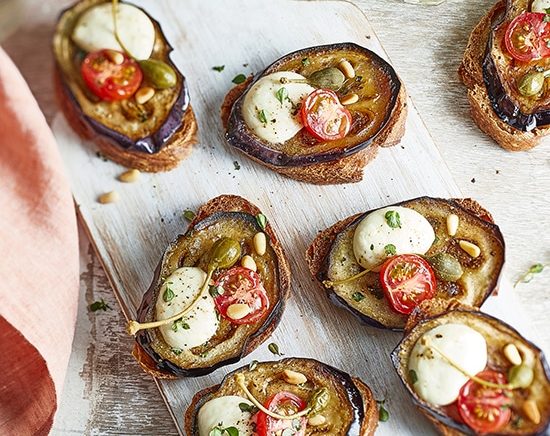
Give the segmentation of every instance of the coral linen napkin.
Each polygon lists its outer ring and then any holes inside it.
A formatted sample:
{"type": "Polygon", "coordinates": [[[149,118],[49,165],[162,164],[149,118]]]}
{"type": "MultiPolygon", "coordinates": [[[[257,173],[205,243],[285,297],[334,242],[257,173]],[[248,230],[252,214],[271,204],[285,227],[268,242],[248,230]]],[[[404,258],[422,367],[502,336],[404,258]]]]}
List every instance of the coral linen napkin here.
{"type": "Polygon", "coordinates": [[[4,51],[0,48],[0,312],[0,435],[47,434],[51,427],[64,380],[72,343],[78,298],[78,235],[73,201],[54,138],[38,105],[21,75],[4,51]]]}

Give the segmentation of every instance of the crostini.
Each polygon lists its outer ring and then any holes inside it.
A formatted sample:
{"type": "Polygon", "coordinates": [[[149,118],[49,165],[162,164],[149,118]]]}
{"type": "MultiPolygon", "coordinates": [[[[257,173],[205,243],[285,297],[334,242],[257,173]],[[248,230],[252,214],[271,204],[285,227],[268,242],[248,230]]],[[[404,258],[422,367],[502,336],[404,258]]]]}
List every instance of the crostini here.
{"type": "Polygon", "coordinates": [[[392,353],[392,360],[398,374],[416,405],[434,424],[443,435],[491,434],[506,435],[546,435],[550,427],[550,369],[541,350],[521,336],[516,330],[496,318],[454,302],[428,301],[421,304],[407,322],[405,337],[392,353]]]}
{"type": "Polygon", "coordinates": [[[92,140],[104,156],[127,167],[152,172],[171,170],[189,153],[196,140],[197,124],[191,107],[186,79],[170,60],[172,48],[162,32],[160,25],[143,10],[131,4],[105,0],[82,0],[62,12],[56,27],[53,42],[56,93],[62,110],[73,129],[83,138],[92,140]]]}
{"type": "Polygon", "coordinates": [[[493,138],[503,148],[514,151],[527,150],[537,145],[543,137],[550,133],[550,87],[546,78],[550,76],[550,49],[548,43],[550,36],[550,2],[546,0],[501,0],[483,17],[471,34],[459,71],[461,79],[468,89],[468,97],[472,116],[479,128],[493,138]]]}
{"type": "Polygon", "coordinates": [[[222,117],[228,143],[262,165],[291,178],[317,184],[330,184],[356,182],[362,180],[363,168],[377,153],[378,147],[396,145],[404,134],[406,114],[406,91],[392,67],[372,51],[352,43],[339,43],[308,48],[291,53],[274,62],[259,75],[232,89],[227,95],[222,106],[222,117]]]}
{"type": "Polygon", "coordinates": [[[445,199],[421,197],[346,218],[320,233],[307,250],[306,258],[311,272],[327,292],[332,302],[348,310],[362,321],[375,327],[402,331],[409,315],[418,303],[430,298],[455,299],[478,308],[497,287],[505,256],[503,236],[487,211],[471,199],[445,199]]]}
{"type": "Polygon", "coordinates": [[[198,392],[194,397],[185,414],[185,428],[187,436],[210,436],[214,434],[227,434],[245,436],[295,435],[300,436],[323,434],[338,436],[366,436],[373,435],[378,424],[378,407],[368,386],[360,380],[332,367],[315,360],[300,358],[289,358],[274,362],[253,363],[228,374],[221,384],[198,392]]]}
{"type": "Polygon", "coordinates": [[[133,354],[144,369],[156,377],[169,378],[205,375],[224,365],[235,363],[248,354],[269,337],[280,321],[289,294],[290,270],[283,250],[270,224],[258,208],[241,197],[225,195],[211,200],[200,208],[185,234],[178,237],[166,250],[155,273],[151,286],[144,296],[137,313],[137,320],[129,321],[127,329],[136,339],[133,354]]]}

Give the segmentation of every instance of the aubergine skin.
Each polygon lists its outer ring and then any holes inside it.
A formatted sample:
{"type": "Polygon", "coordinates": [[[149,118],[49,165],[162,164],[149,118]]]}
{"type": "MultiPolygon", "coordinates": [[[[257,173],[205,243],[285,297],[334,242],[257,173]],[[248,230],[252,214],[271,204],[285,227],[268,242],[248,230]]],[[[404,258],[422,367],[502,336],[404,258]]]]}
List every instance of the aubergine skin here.
{"type": "MultiPolygon", "coordinates": [[[[73,91],[69,82],[75,82],[72,86],[85,87],[83,80],[73,80],[65,72],[71,67],[62,65],[61,53],[64,53],[63,49],[59,48],[62,29],[59,28],[65,24],[64,17],[69,16],[73,9],[82,8],[81,14],[88,7],[109,1],[107,0],[85,0],[63,10],[60,14],[54,40],[54,54],[56,74],[60,77],[60,89],[66,99],[70,102],[74,115],[88,132],[93,132],[93,136],[103,139],[122,148],[127,151],[154,154],[162,150],[170,141],[181,127],[183,118],[190,106],[189,91],[187,81],[171,60],[170,55],[173,49],[166,39],[158,22],[152,18],[144,11],[152,22],[155,28],[156,38],[161,40],[163,46],[162,53],[162,60],[171,66],[176,75],[177,83],[174,89],[163,91],[176,93],[172,106],[162,121],[156,124],[155,130],[149,134],[137,138],[133,138],[118,130],[109,127],[92,116],[87,114],[73,91]]],[[[93,100],[87,99],[86,104],[94,104],[93,100]]],[[[90,94],[85,88],[83,94],[90,94]]],[[[155,47],[159,44],[157,40],[155,47]]],[[[73,22],[77,18],[72,18],[73,22]]]]}
{"type": "MultiPolygon", "coordinates": [[[[352,155],[368,147],[388,123],[391,118],[402,85],[394,69],[384,60],[372,51],[353,43],[338,43],[307,48],[290,53],[276,61],[265,69],[255,80],[251,82],[232,107],[227,124],[226,138],[230,145],[240,150],[252,158],[276,167],[297,167],[333,161],[352,155]],[[326,54],[336,53],[347,49],[351,53],[366,56],[386,78],[389,89],[390,97],[385,109],[382,120],[375,133],[362,142],[356,143],[351,140],[350,144],[337,148],[332,148],[318,153],[294,154],[279,150],[272,144],[266,143],[252,133],[242,118],[242,107],[245,95],[257,80],[269,74],[279,71],[287,71],[284,66],[298,60],[326,54]]],[[[348,137],[354,137],[353,128],[348,137]]]]}
{"type": "MultiPolygon", "coordinates": [[[[495,254],[498,258],[498,271],[486,286],[484,294],[478,297],[476,306],[481,306],[496,288],[497,290],[504,259],[504,240],[498,226],[481,216],[477,215],[454,200],[442,199],[427,197],[420,197],[395,204],[394,206],[408,206],[416,203],[425,204],[427,208],[436,208],[438,204],[442,204],[460,214],[468,214],[474,222],[486,229],[491,238],[498,246],[498,250],[495,250],[495,254]]],[[[384,320],[383,317],[376,318],[361,311],[358,307],[354,307],[355,302],[347,300],[332,288],[328,288],[322,285],[332,303],[348,311],[361,322],[372,327],[386,329],[394,331],[402,331],[408,316],[395,314],[391,317],[401,317],[401,322],[384,320]]],[[[317,271],[312,271],[317,279],[321,284],[329,278],[328,274],[331,267],[331,257],[334,257],[333,252],[340,236],[356,226],[364,217],[375,210],[373,210],[352,216],[334,225],[335,234],[317,271]]],[[[365,297],[358,305],[371,301],[376,305],[376,300],[384,301],[385,297],[376,293],[371,296],[370,287],[375,288],[379,285],[369,284],[367,290],[357,289],[363,293],[365,297]]],[[[454,255],[463,254],[459,248],[455,247],[453,242],[454,255]]],[[[311,256],[310,250],[318,248],[315,241],[311,246],[307,256],[311,256]]],[[[391,310],[388,304],[380,310],[391,310]]],[[[439,229],[436,234],[443,232],[447,230],[439,229]]],[[[445,284],[450,290],[453,284],[445,284]]],[[[443,293],[438,291],[439,299],[443,293]]],[[[366,276],[363,280],[371,280],[366,276]]],[[[442,238],[441,243],[447,244],[442,238]]],[[[371,279],[378,283],[377,279],[371,279]]],[[[380,288],[377,292],[382,293],[380,288]]],[[[349,257],[354,255],[351,252],[349,257]]],[[[326,231],[331,231],[332,227],[326,231]]],[[[443,280],[438,282],[443,284],[443,280]]]]}
{"type": "MultiPolygon", "coordinates": [[[[508,19],[508,9],[511,3],[520,3],[519,0],[515,0],[512,2],[502,2],[502,7],[491,23],[491,30],[488,41],[486,53],[482,63],[483,78],[489,99],[496,115],[507,124],[514,128],[525,132],[529,132],[538,127],[547,127],[550,123],[550,110],[544,108],[531,113],[523,112],[513,95],[510,95],[511,84],[506,87],[499,73],[499,69],[496,64],[491,49],[493,45],[504,44],[499,42],[501,34],[496,35],[496,29],[500,28],[500,33],[504,32],[502,27],[508,19]]],[[[528,2],[524,0],[520,0],[525,4],[520,5],[522,10],[528,10],[528,2]]],[[[499,59],[503,56],[499,53],[499,59]]],[[[514,93],[520,92],[514,89],[514,93]]],[[[514,62],[513,57],[510,62],[514,62]]]]}
{"type": "MultiPolygon", "coordinates": [[[[425,318],[421,315],[420,320],[405,336],[391,354],[392,363],[406,389],[411,396],[414,403],[419,409],[433,420],[461,434],[470,435],[478,434],[465,424],[454,419],[446,413],[443,408],[437,408],[429,404],[416,395],[409,379],[407,367],[408,357],[417,339],[426,331],[438,325],[445,323],[447,318],[452,321],[454,315],[460,319],[469,319],[473,322],[484,323],[494,328],[494,334],[490,336],[484,335],[488,344],[488,367],[498,369],[502,367],[501,362],[506,360],[504,356],[496,358],[493,353],[498,352],[502,353],[500,345],[495,347],[497,335],[508,338],[509,342],[520,343],[531,350],[535,357],[535,379],[534,383],[538,383],[537,391],[543,396],[543,401],[536,401],[540,408],[543,404],[546,410],[541,410],[542,420],[540,424],[534,425],[520,412],[521,398],[514,397],[516,401],[511,405],[515,415],[520,417],[531,426],[528,430],[514,429],[511,421],[498,435],[546,435],[550,429],[550,367],[543,352],[531,342],[523,338],[517,330],[500,320],[487,314],[468,308],[459,306],[459,308],[440,314],[440,309],[436,309],[435,316],[429,316],[425,318]]],[[[501,337],[499,342],[503,342],[501,337]]]]}
{"type": "MultiPolygon", "coordinates": [[[[136,334],[136,343],[149,358],[149,361],[154,363],[153,371],[157,373],[166,374],[171,378],[178,377],[194,377],[208,374],[223,366],[235,363],[254,349],[259,343],[263,342],[276,327],[281,319],[284,310],[288,288],[278,270],[275,275],[275,284],[279,293],[276,301],[271,301],[272,305],[267,316],[253,333],[247,336],[241,348],[230,357],[219,361],[209,366],[201,367],[185,368],[160,355],[153,343],[163,337],[156,329],[142,330],[136,334]]],[[[185,237],[192,232],[199,232],[212,226],[224,219],[243,220],[257,232],[263,231],[270,233],[267,229],[263,230],[258,224],[254,215],[242,212],[216,212],[197,222],[193,222],[186,234],[181,236],[167,248],[157,268],[151,285],[144,295],[137,313],[137,321],[142,322],[147,322],[154,319],[155,305],[157,300],[161,282],[161,276],[163,268],[176,251],[181,238],[185,237]]],[[[275,258],[275,268],[280,269],[281,259],[275,258]]],[[[270,249],[272,242],[268,242],[268,254],[270,249]]],[[[271,235],[268,240],[273,241],[271,235]]]]}
{"type": "MultiPolygon", "coordinates": [[[[344,401],[340,401],[340,406],[349,408],[352,418],[347,431],[345,435],[354,436],[361,434],[365,417],[365,405],[361,392],[351,376],[340,370],[316,360],[308,358],[286,358],[279,361],[259,362],[251,372],[248,364],[226,375],[220,384],[201,392],[197,393],[185,415],[186,419],[186,429],[189,435],[198,434],[197,416],[200,409],[204,404],[216,396],[220,389],[224,388],[229,391],[223,394],[244,395],[239,388],[235,393],[233,389],[235,375],[241,373],[246,375],[256,372],[263,367],[268,371],[272,369],[278,371],[286,367],[292,370],[303,372],[310,381],[313,370],[321,378],[326,379],[331,378],[334,385],[339,387],[344,392],[346,397],[344,401]]],[[[375,419],[378,420],[378,412],[375,419]]]]}

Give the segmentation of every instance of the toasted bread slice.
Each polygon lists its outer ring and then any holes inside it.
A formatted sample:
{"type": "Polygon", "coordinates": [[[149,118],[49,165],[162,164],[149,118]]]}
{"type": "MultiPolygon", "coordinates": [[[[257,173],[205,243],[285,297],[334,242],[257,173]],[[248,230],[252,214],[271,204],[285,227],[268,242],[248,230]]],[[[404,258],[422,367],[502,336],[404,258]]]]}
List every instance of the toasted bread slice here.
{"type": "Polygon", "coordinates": [[[414,390],[414,381],[409,377],[408,364],[410,354],[415,344],[422,335],[436,326],[448,323],[457,323],[466,325],[481,333],[487,342],[488,358],[487,367],[506,374],[513,366],[503,353],[504,346],[511,343],[519,349],[524,363],[532,367],[534,372],[533,381],[528,388],[521,388],[508,391],[511,402],[510,408],[512,415],[508,423],[497,432],[490,434],[515,435],[546,435],[550,427],[550,369],[543,353],[540,349],[520,335],[514,328],[495,318],[468,306],[462,305],[455,300],[447,301],[434,299],[422,302],[409,317],[405,331],[405,336],[392,353],[392,361],[397,372],[416,406],[436,427],[443,436],[461,436],[475,433],[463,421],[457,418],[458,414],[451,411],[455,403],[448,406],[437,407],[421,399],[414,390]],[[533,422],[526,414],[522,406],[528,398],[536,403],[540,413],[540,422],[533,422]]]}
{"type": "MultiPolygon", "coordinates": [[[[421,197],[396,204],[414,209],[427,218],[434,230],[437,239],[425,256],[431,256],[440,253],[450,253],[461,263],[464,273],[460,279],[452,283],[438,280],[436,297],[449,299],[453,296],[478,307],[497,289],[504,260],[504,241],[498,227],[494,224],[490,213],[472,199],[462,199],[450,200],[421,197]],[[445,222],[447,216],[452,213],[460,217],[461,233],[457,234],[460,238],[476,241],[485,250],[484,259],[472,259],[459,248],[456,238],[448,236],[445,222]]],[[[332,274],[338,274],[339,278],[350,277],[361,270],[355,259],[352,247],[353,233],[360,220],[370,212],[345,218],[319,233],[306,252],[306,259],[311,273],[326,292],[331,301],[349,311],[362,322],[375,327],[400,331],[405,327],[407,316],[393,311],[383,294],[377,272],[371,272],[357,280],[331,288],[324,286],[324,280],[333,280],[332,274]],[[361,294],[361,299],[355,299],[356,294],[361,294]]]]}
{"type": "Polygon", "coordinates": [[[256,348],[270,336],[280,321],[290,290],[290,268],[283,249],[269,221],[263,230],[256,218],[261,212],[257,207],[243,198],[232,195],[222,195],[211,200],[200,208],[185,234],[180,236],[166,250],[153,279],[151,286],[144,296],[137,316],[138,322],[148,322],[155,318],[155,307],[163,281],[162,277],[168,277],[174,269],[183,266],[198,266],[206,270],[208,248],[219,238],[226,235],[240,242],[242,249],[242,255],[249,254],[255,258],[260,276],[270,302],[269,310],[254,324],[235,325],[222,318],[216,333],[207,343],[176,354],[164,340],[158,329],[143,330],[137,333],[133,354],[145,371],[158,378],[170,378],[196,376],[207,374],[222,366],[237,362],[256,348]],[[267,237],[267,252],[261,256],[253,252],[253,238],[256,233],[263,231],[267,237]]]}
{"type": "Polygon", "coordinates": [[[540,143],[541,139],[550,133],[550,127],[542,127],[529,131],[522,131],[511,126],[499,118],[495,113],[488,95],[484,81],[482,66],[491,32],[491,24],[494,18],[503,12],[506,7],[506,2],[502,0],[495,4],[488,13],[484,16],[471,33],[458,73],[460,78],[468,89],[468,98],[472,117],[480,129],[491,137],[502,147],[511,151],[523,151],[531,149],[540,143]]]}
{"type": "Polygon", "coordinates": [[[262,404],[271,396],[283,390],[295,394],[306,402],[315,390],[327,387],[330,396],[329,402],[321,413],[327,421],[318,427],[306,426],[305,435],[318,434],[329,434],[333,436],[355,435],[364,436],[374,435],[379,420],[377,404],[369,387],[360,380],[328,365],[312,359],[300,358],[287,358],[276,362],[260,362],[252,369],[248,366],[240,368],[226,376],[221,384],[205,389],[195,394],[185,413],[185,433],[189,436],[198,436],[198,412],[205,403],[214,398],[229,395],[238,395],[246,399],[246,395],[236,382],[236,374],[245,375],[245,384],[262,404]],[[307,382],[300,386],[285,382],[281,377],[283,370],[296,371],[306,376],[307,382]]]}
{"type": "Polygon", "coordinates": [[[53,39],[55,93],[60,107],[71,127],[84,139],[93,141],[104,156],[124,166],[150,172],[166,171],[175,168],[181,160],[188,156],[196,140],[197,123],[189,102],[189,95],[185,78],[172,62],[170,58],[171,47],[165,37],[159,23],[151,18],[155,31],[155,42],[151,59],[164,62],[172,67],[176,77],[176,83],[173,87],[156,91],[150,100],[142,105],[138,104],[133,97],[125,100],[112,102],[100,100],[90,92],[80,76],[81,53],[72,40],[71,34],[80,16],[91,8],[106,2],[108,0],[81,0],[61,13],[53,39]]]}
{"type": "MultiPolygon", "coordinates": [[[[371,64],[378,64],[391,83],[389,87],[393,96],[388,104],[389,109],[385,108],[373,117],[379,125],[379,130],[369,127],[369,137],[360,130],[365,137],[360,140],[352,139],[360,134],[351,133],[342,141],[346,141],[334,148],[325,147],[309,154],[296,154],[296,150],[321,146],[315,141],[311,142],[311,138],[306,140],[300,133],[283,145],[278,145],[272,149],[250,131],[239,114],[242,103],[238,101],[252,81],[252,76],[244,83],[236,86],[227,93],[221,108],[221,116],[223,124],[227,131],[227,137],[230,144],[248,157],[274,171],[294,179],[316,184],[333,184],[359,182],[362,178],[364,167],[376,156],[379,147],[388,147],[399,143],[404,134],[407,111],[407,96],[405,88],[390,65],[368,50],[351,43],[343,43],[309,48],[288,55],[280,59],[266,69],[262,75],[283,71],[287,68],[305,74],[303,68],[314,68],[299,66],[300,59],[322,57],[323,61],[316,66],[326,66],[332,51],[344,50],[348,53],[361,53],[361,56],[372,56],[371,64]]],[[[357,118],[360,125],[362,117],[369,118],[368,111],[364,113],[357,109],[357,118]]],[[[358,97],[368,99],[368,96],[358,97]]],[[[360,93],[365,91],[355,90],[360,93]]]]}

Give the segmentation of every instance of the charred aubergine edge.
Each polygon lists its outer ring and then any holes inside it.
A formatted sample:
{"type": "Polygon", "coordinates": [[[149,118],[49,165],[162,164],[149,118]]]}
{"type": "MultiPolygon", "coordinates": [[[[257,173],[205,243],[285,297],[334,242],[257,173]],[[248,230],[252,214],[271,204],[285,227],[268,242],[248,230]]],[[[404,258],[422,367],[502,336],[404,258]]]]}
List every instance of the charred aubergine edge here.
{"type": "Polygon", "coordinates": [[[226,128],[226,137],[230,145],[254,160],[275,171],[296,179],[319,184],[347,183],[361,180],[364,166],[376,155],[378,146],[390,146],[399,142],[404,133],[406,114],[406,95],[404,87],[393,68],[374,52],[352,43],[337,43],[298,50],[275,61],[253,80],[251,78],[234,88],[228,93],[222,106],[222,120],[226,128]]]}
{"type": "Polygon", "coordinates": [[[491,215],[472,199],[445,199],[421,197],[346,218],[320,233],[307,250],[306,257],[310,271],[323,287],[334,304],[349,311],[361,321],[375,327],[399,331],[404,328],[408,316],[420,301],[433,298],[448,300],[454,299],[479,308],[490,294],[497,290],[505,255],[503,238],[498,226],[494,224],[491,215]]]}
{"type": "Polygon", "coordinates": [[[156,377],[167,378],[200,376],[210,373],[222,366],[235,363],[252,351],[269,337],[280,321],[290,289],[290,269],[283,250],[271,225],[257,207],[239,196],[224,195],[211,200],[200,208],[185,234],[178,237],[166,250],[156,270],[151,286],[144,296],[137,313],[137,321],[129,321],[128,332],[135,335],[134,356],[145,370],[156,377]],[[183,310],[187,310],[186,316],[180,316],[183,310]]]}
{"type": "Polygon", "coordinates": [[[320,434],[362,436],[373,435],[378,423],[378,408],[371,391],[362,381],[328,365],[312,359],[300,358],[287,358],[279,361],[267,362],[254,362],[225,376],[221,384],[198,392],[194,397],[185,414],[185,431],[188,436],[208,436],[216,426],[223,428],[234,427],[241,436],[257,434],[271,434],[270,428],[283,429],[287,427],[301,435],[320,434]],[[284,411],[280,404],[286,403],[285,415],[298,413],[302,415],[292,419],[280,420],[258,410],[251,397],[270,412],[280,413],[284,411]]]}
{"type": "MultiPolygon", "coordinates": [[[[196,140],[197,124],[191,107],[187,82],[170,58],[172,48],[166,39],[158,22],[154,20],[142,9],[128,3],[104,0],[82,0],[62,12],[57,23],[53,40],[56,93],[61,107],[69,123],[82,138],[93,140],[102,154],[116,162],[131,168],[152,172],[171,170],[188,154],[196,140]],[[145,53],[146,59],[134,58],[131,53],[102,46],[104,40],[96,36],[105,33],[111,27],[118,25],[119,35],[124,37],[124,46],[133,44],[140,52],[144,44],[136,45],[131,35],[147,33],[131,27],[136,23],[131,18],[125,21],[131,11],[147,23],[151,30],[150,52],[145,53]],[[106,85],[99,90],[88,82],[95,78],[85,74],[83,66],[88,60],[92,63],[113,63],[115,70],[119,62],[123,68],[127,65],[136,75],[134,88],[121,86],[121,82],[133,81],[133,76],[112,80],[118,84],[116,89],[106,85]],[[123,8],[115,25],[105,9],[110,7],[123,8]],[[102,32],[89,28],[97,24],[102,32]],[[89,45],[94,46],[94,51],[83,49],[89,45]],[[112,95],[114,90],[124,96],[112,95]],[[80,20],[85,21],[82,26],[80,20]]],[[[97,79],[96,84],[105,83],[97,79]]]]}
{"type": "Polygon", "coordinates": [[[510,435],[546,435],[550,426],[550,369],[542,351],[509,325],[487,314],[454,302],[440,302],[428,301],[421,303],[411,316],[407,324],[404,338],[392,353],[392,361],[400,378],[416,405],[434,424],[442,434],[457,435],[487,434],[510,435]],[[503,386],[481,385],[486,381],[491,381],[503,386]]]}

